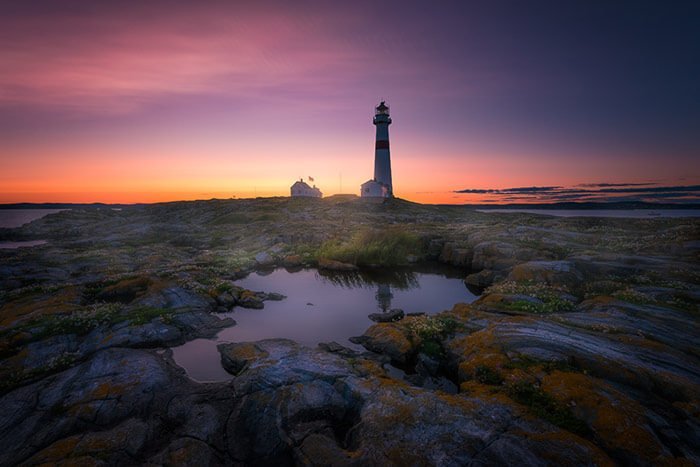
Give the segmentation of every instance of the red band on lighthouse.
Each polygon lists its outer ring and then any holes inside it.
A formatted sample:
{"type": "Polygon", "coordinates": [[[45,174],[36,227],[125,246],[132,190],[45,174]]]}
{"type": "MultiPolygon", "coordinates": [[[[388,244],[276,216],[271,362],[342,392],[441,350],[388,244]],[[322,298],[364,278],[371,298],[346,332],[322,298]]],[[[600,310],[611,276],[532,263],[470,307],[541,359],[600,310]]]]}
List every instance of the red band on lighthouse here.
{"type": "Polygon", "coordinates": [[[378,140],[380,141],[376,141],[375,149],[389,149],[389,141],[387,140],[378,140]]]}

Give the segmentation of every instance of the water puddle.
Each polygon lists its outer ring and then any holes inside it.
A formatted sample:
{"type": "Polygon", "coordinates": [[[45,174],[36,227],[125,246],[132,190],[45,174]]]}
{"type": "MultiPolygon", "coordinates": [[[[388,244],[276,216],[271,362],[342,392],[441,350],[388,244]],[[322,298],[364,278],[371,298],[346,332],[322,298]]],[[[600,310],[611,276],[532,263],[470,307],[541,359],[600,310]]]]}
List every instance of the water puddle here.
{"type": "Polygon", "coordinates": [[[336,341],[342,345],[359,350],[363,348],[349,342],[349,337],[361,335],[373,322],[368,318],[369,314],[401,307],[406,313],[421,312],[432,314],[452,308],[455,303],[470,303],[478,297],[463,282],[464,272],[447,269],[373,271],[366,273],[324,273],[310,269],[293,272],[281,268],[267,273],[254,273],[235,283],[250,290],[281,293],[288,297],[283,301],[266,301],[264,309],[254,310],[237,307],[231,312],[220,314],[235,319],[238,324],[223,330],[213,339],[196,339],[173,349],[173,359],[185,369],[191,378],[198,381],[223,381],[232,378],[220,365],[220,357],[216,347],[217,343],[253,341],[270,338],[289,338],[301,344],[314,347],[320,342],[336,341]]]}

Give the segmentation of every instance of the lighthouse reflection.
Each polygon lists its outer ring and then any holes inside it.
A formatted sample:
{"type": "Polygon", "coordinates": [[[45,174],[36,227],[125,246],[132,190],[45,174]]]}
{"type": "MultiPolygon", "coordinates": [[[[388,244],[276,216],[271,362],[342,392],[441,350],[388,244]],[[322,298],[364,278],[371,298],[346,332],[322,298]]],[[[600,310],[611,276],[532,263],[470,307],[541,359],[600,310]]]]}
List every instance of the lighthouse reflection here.
{"type": "Polygon", "coordinates": [[[323,280],[331,283],[337,286],[350,289],[357,288],[376,288],[375,299],[379,310],[386,312],[392,308],[393,290],[405,291],[420,288],[419,282],[415,272],[408,270],[371,270],[360,272],[345,272],[341,273],[337,272],[319,271],[318,274],[323,280]]]}

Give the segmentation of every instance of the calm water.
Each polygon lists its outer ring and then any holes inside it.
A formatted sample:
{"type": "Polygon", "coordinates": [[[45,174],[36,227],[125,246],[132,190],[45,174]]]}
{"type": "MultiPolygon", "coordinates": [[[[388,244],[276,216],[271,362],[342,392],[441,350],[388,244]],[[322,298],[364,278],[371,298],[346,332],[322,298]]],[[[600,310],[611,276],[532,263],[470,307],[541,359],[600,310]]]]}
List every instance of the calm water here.
{"type": "Polygon", "coordinates": [[[0,209],[0,228],[13,228],[18,227],[43,217],[47,215],[62,211],[65,209],[0,209]]]}
{"type": "Polygon", "coordinates": [[[548,215],[562,217],[601,217],[624,218],[644,218],[667,217],[675,218],[684,217],[700,217],[700,209],[692,209],[622,209],[592,209],[588,210],[580,209],[573,209],[569,210],[563,209],[480,209],[479,212],[495,212],[504,213],[513,212],[537,214],[548,215]]]}
{"type": "Polygon", "coordinates": [[[434,272],[406,272],[363,274],[337,274],[326,276],[315,270],[291,272],[281,268],[266,275],[254,273],[236,283],[251,290],[282,293],[288,297],[281,302],[267,301],[263,310],[250,310],[236,307],[234,312],[221,314],[236,319],[237,325],[221,331],[215,339],[196,339],[173,349],[175,361],[186,370],[190,377],[199,381],[220,381],[232,378],[220,365],[220,357],[216,347],[217,343],[252,341],[269,338],[289,338],[307,346],[315,346],[320,342],[334,341],[355,349],[362,348],[349,342],[348,337],[361,335],[373,323],[366,315],[393,308],[400,308],[407,312],[424,312],[431,314],[445,310],[460,302],[470,303],[477,297],[463,283],[463,275],[452,275],[434,272]]]}

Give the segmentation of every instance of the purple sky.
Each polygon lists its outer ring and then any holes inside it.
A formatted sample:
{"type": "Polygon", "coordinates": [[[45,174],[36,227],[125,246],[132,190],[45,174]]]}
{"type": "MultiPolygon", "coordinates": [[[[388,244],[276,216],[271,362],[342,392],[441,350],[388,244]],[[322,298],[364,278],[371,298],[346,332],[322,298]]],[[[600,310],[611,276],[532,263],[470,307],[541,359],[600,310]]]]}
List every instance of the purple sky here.
{"type": "Polygon", "coordinates": [[[86,1],[0,2],[0,158],[0,201],[139,201],[218,196],[279,195],[299,176],[313,175],[326,195],[341,191],[354,192],[371,175],[373,136],[370,113],[381,97],[392,105],[392,156],[397,195],[418,201],[471,202],[474,197],[455,190],[653,181],[659,185],[696,185],[700,172],[700,2],[603,1],[358,2],[100,2],[86,1]]]}

